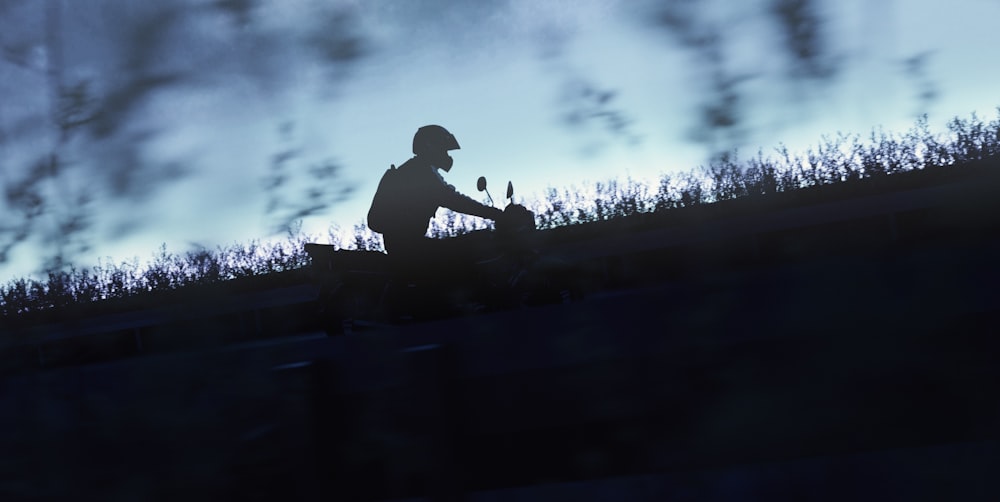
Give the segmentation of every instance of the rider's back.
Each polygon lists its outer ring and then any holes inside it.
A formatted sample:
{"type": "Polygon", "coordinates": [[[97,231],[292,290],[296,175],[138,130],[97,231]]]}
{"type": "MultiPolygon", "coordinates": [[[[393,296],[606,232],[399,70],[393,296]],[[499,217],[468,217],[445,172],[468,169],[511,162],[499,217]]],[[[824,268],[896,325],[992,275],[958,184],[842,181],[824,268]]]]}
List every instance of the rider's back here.
{"type": "Polygon", "coordinates": [[[397,168],[392,167],[383,175],[368,214],[368,224],[371,229],[388,237],[411,238],[419,238],[425,234],[429,221],[434,215],[441,202],[436,198],[440,190],[436,185],[440,184],[432,168],[416,158],[412,158],[397,168]]]}
{"type": "Polygon", "coordinates": [[[397,168],[390,168],[381,181],[368,216],[369,227],[383,235],[387,250],[392,254],[391,243],[399,244],[423,239],[430,221],[440,206],[457,212],[495,219],[502,215],[501,211],[476,201],[460,193],[452,186],[447,184],[430,161],[417,156],[409,160],[397,168]]]}

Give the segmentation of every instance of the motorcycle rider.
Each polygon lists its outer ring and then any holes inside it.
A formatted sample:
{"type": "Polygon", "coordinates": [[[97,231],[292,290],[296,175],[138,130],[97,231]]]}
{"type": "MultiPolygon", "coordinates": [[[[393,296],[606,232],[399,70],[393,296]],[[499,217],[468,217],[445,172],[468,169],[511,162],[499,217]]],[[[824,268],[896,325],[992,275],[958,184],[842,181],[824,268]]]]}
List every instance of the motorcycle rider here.
{"type": "Polygon", "coordinates": [[[368,216],[369,228],[382,234],[386,251],[391,256],[410,262],[418,262],[442,258],[442,247],[439,241],[425,236],[430,221],[439,207],[492,220],[500,219],[504,213],[500,209],[483,204],[457,191],[455,187],[445,182],[440,171],[449,172],[453,164],[453,160],[448,151],[461,149],[454,135],[440,125],[426,125],[418,129],[413,138],[412,149],[414,156],[398,167],[391,167],[384,175],[375,194],[368,216]]]}
{"type": "Polygon", "coordinates": [[[481,203],[459,192],[442,177],[441,171],[449,172],[454,162],[448,151],[461,149],[454,135],[439,125],[427,125],[418,129],[413,138],[412,149],[414,156],[398,167],[390,166],[381,179],[368,214],[368,228],[381,234],[398,285],[405,285],[390,296],[389,303],[426,314],[458,302],[466,306],[483,301],[495,306],[516,303],[532,285],[541,292],[548,277],[531,272],[537,255],[531,237],[535,228],[534,215],[522,205],[512,203],[504,210],[481,203]],[[485,240],[434,239],[426,237],[428,225],[439,207],[495,221],[499,242],[484,234],[485,240]],[[490,258],[483,260],[483,250],[490,258]]]}

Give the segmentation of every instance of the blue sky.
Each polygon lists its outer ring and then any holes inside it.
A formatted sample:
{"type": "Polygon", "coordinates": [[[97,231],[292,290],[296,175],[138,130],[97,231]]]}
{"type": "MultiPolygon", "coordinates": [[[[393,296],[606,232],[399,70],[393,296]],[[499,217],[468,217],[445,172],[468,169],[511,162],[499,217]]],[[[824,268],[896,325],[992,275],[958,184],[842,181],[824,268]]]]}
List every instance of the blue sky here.
{"type": "MultiPolygon", "coordinates": [[[[78,258],[84,265],[102,257],[145,260],[164,243],[173,251],[267,237],[276,219],[264,213],[267,199],[261,187],[272,155],[291,146],[300,153],[288,166],[299,170],[328,159],[343,167],[334,182],[355,184],[352,197],[302,221],[304,231],[324,235],[332,222],[347,229],[363,219],[379,176],[390,163],[400,164],[410,156],[410,140],[417,127],[434,122],[450,129],[462,144],[447,180],[474,197],[476,177],[486,175],[498,194],[508,179],[524,197],[546,189],[629,175],[643,180],[696,167],[708,159],[709,146],[691,137],[707,83],[699,60],[649,21],[650,2],[618,0],[511,0],[487,2],[404,1],[340,2],[364,41],[365,55],[334,73],[291,46],[268,54],[276,60],[241,64],[237,55],[255,53],[233,45],[231,18],[205,15],[159,65],[184,64],[208,54],[233,54],[216,65],[220,72],[207,83],[168,88],[147,100],[128,124],[130,128],[155,127],[158,134],[142,141],[141,158],[182,164],[191,172],[186,176],[135,197],[114,199],[104,184],[93,185],[94,248],[78,258]],[[588,87],[614,93],[606,108],[629,119],[623,134],[613,132],[596,119],[569,127],[563,117],[587,104],[579,90],[588,87]]],[[[789,81],[778,48],[780,44],[765,15],[765,0],[742,2],[705,0],[707,18],[723,27],[727,69],[752,76],[740,85],[744,133],[733,146],[749,156],[783,143],[798,151],[815,144],[822,134],[867,133],[875,126],[903,133],[919,112],[927,112],[932,129],[940,129],[953,116],[995,118],[1000,99],[995,88],[1000,64],[994,20],[1000,17],[1000,2],[988,0],[906,1],[820,0],[828,51],[840,70],[833,78],[820,84],[789,81]],[[925,53],[922,78],[907,78],[904,60],[925,53]],[[921,84],[936,91],[933,101],[920,102],[921,84]]],[[[136,4],[109,0],[62,3],[67,74],[107,78],[116,35],[136,4]]],[[[0,61],[4,99],[0,106],[0,128],[8,134],[47,103],[41,74],[0,61]]],[[[298,27],[316,25],[314,1],[261,1],[254,18],[286,37],[298,27]]],[[[38,131],[0,144],[4,183],[17,180],[30,160],[51,146],[52,136],[38,131]]],[[[51,246],[41,236],[14,249],[7,263],[0,264],[0,280],[24,275],[38,266],[37,251],[51,246]]],[[[43,22],[42,10],[30,6],[6,13],[5,28],[17,23],[0,41],[9,47],[43,22]]],[[[96,165],[118,151],[96,144],[67,147],[64,154],[79,166],[96,165]]],[[[78,169],[61,183],[89,187],[96,171],[78,169]]],[[[52,56],[42,47],[33,47],[27,64],[42,67],[52,56]]]]}

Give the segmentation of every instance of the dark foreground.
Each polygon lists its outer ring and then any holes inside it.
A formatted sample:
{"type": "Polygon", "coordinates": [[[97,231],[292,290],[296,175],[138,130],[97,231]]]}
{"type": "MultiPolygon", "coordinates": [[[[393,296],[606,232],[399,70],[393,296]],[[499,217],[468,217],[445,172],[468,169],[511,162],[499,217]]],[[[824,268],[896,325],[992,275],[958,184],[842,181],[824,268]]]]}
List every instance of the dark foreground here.
{"type": "Polygon", "coordinates": [[[810,212],[779,212],[757,217],[749,205],[727,219],[703,213],[692,221],[621,231],[614,239],[630,252],[602,252],[600,243],[563,245],[563,256],[582,263],[602,281],[583,301],[369,330],[353,336],[329,337],[318,333],[159,353],[11,374],[0,381],[0,500],[652,500],[995,500],[1000,492],[994,473],[1000,471],[1000,364],[998,265],[1000,230],[993,174],[954,188],[886,198],[847,197],[810,212]]]}

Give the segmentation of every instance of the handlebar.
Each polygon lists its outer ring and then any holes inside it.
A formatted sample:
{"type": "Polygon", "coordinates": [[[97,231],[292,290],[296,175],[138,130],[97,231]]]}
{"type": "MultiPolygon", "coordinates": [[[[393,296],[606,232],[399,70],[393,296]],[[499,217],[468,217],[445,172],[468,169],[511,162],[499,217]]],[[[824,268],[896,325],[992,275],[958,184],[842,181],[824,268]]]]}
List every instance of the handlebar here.
{"type": "Polygon", "coordinates": [[[503,216],[496,221],[496,228],[498,233],[503,234],[517,233],[536,230],[536,226],[533,212],[532,212],[522,205],[518,204],[510,204],[503,210],[503,216]]]}

